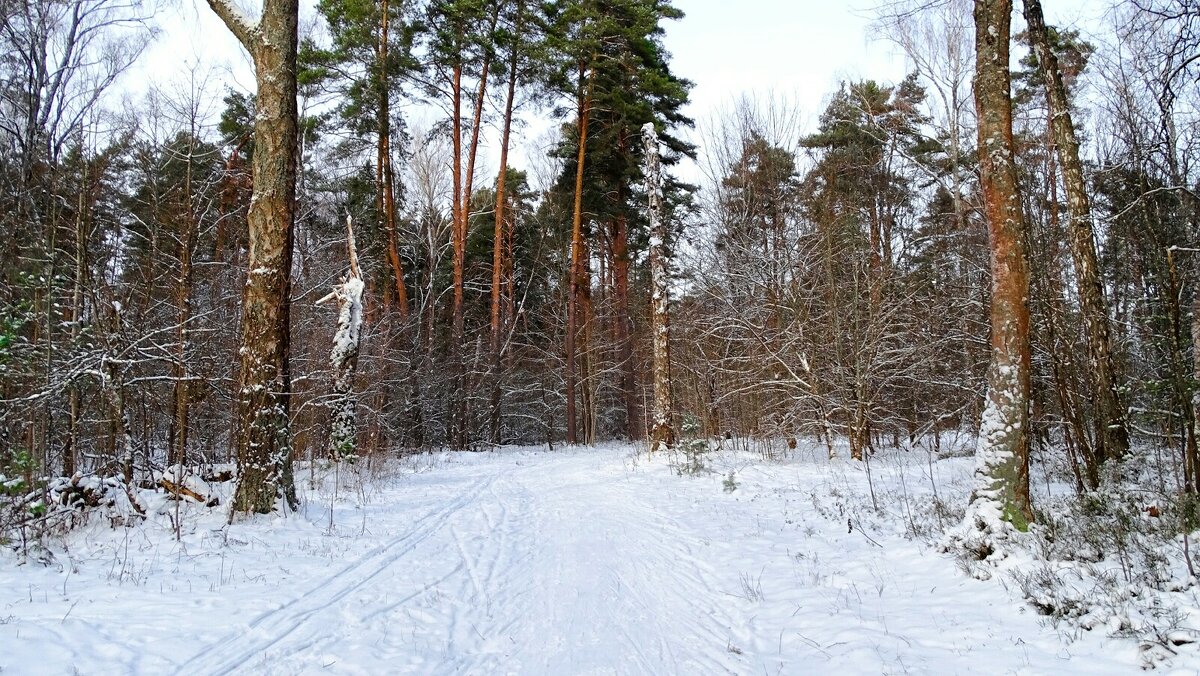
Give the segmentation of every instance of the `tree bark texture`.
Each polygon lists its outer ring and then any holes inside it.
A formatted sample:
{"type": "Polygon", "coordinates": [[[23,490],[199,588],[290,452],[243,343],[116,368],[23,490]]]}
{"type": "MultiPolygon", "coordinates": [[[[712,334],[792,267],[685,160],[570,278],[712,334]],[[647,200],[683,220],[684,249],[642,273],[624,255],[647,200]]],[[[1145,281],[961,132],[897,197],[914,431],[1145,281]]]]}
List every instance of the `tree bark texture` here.
{"type": "Polygon", "coordinates": [[[978,137],[982,187],[991,245],[992,291],[991,320],[991,353],[987,394],[976,453],[975,485],[967,515],[968,522],[985,533],[995,533],[1005,522],[1023,532],[1032,519],[1028,474],[1030,377],[1031,369],[1029,282],[1024,248],[1026,233],[1017,180],[1012,126],[1011,75],[1009,71],[1011,0],[976,0],[974,10],[976,29],[976,72],[974,92],[978,117],[978,137]]]}
{"type": "Polygon", "coordinates": [[[1024,13],[1031,41],[1044,81],[1049,107],[1050,122],[1061,167],[1069,215],[1068,238],[1076,275],[1081,310],[1087,339],[1088,363],[1092,379],[1095,414],[1095,440],[1093,449],[1098,464],[1124,456],[1128,449],[1129,440],[1125,412],[1117,386],[1107,301],[1099,271],[1089,198],[1067,94],[1056,56],[1048,45],[1048,35],[1040,0],[1024,0],[1024,13]]]}
{"type": "Polygon", "coordinates": [[[585,266],[584,251],[582,202],[588,128],[591,104],[591,92],[592,75],[588,74],[586,84],[581,67],[581,87],[578,108],[578,146],[572,224],[571,255],[569,275],[567,325],[565,340],[565,379],[567,444],[575,444],[579,442],[576,396],[577,375],[576,364],[576,335],[580,326],[579,315],[582,285],[589,280],[583,279],[585,266]]]}
{"type": "Polygon", "coordinates": [[[511,227],[507,225],[505,207],[508,161],[519,60],[519,53],[516,46],[522,38],[524,3],[518,0],[516,9],[517,15],[513,47],[510,55],[504,117],[501,135],[500,166],[495,189],[496,195],[494,229],[490,319],[490,367],[493,383],[490,397],[489,428],[491,444],[498,445],[501,441],[501,390],[500,367],[502,347],[502,325],[509,320],[503,313],[504,308],[502,286],[504,281],[506,236],[511,227]]]}
{"type": "Polygon", "coordinates": [[[291,507],[296,506],[291,464],[289,356],[290,292],[298,139],[296,63],[298,40],[298,0],[265,0],[260,20],[250,21],[228,0],[208,0],[209,4],[250,53],[255,67],[257,92],[257,112],[254,126],[253,193],[248,214],[249,251],[248,274],[243,296],[239,404],[240,431],[238,449],[239,479],[230,514],[272,512],[281,498],[291,507]]]}
{"type": "Polygon", "coordinates": [[[673,424],[673,400],[671,378],[668,277],[669,273],[669,259],[666,246],[667,230],[663,215],[663,202],[661,168],[659,157],[658,139],[653,123],[647,123],[642,129],[646,158],[646,187],[649,198],[651,289],[651,326],[653,351],[654,413],[650,432],[651,452],[663,446],[670,448],[674,446],[676,436],[673,424]]]}

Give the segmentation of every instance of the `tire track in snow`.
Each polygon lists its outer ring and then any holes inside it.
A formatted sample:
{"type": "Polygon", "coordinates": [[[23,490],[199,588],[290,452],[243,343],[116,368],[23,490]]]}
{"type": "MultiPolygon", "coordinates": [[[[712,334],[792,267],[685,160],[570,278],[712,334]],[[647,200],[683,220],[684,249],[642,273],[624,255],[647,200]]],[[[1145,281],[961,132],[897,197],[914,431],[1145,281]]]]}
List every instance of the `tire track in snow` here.
{"type": "Polygon", "coordinates": [[[300,648],[308,648],[308,642],[294,633],[321,611],[328,609],[375,578],[442,528],[447,518],[471,504],[495,481],[496,476],[490,476],[463,490],[460,497],[418,519],[408,531],[375,548],[360,558],[312,585],[303,593],[282,606],[259,615],[248,627],[203,648],[176,668],[175,674],[227,674],[248,666],[255,657],[287,640],[292,643],[303,642],[300,648]],[[209,661],[213,655],[218,656],[216,663],[209,661]]]}

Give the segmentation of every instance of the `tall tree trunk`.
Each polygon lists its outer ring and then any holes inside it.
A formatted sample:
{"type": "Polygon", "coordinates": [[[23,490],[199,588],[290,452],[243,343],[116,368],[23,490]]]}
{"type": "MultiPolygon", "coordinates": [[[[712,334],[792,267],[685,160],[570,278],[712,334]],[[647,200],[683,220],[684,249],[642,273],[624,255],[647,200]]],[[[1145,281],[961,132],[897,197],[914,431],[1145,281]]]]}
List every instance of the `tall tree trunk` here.
{"type": "Polygon", "coordinates": [[[507,318],[502,318],[503,302],[502,288],[505,260],[506,226],[505,200],[506,196],[506,179],[508,168],[508,159],[519,58],[519,54],[516,46],[522,38],[524,3],[518,0],[514,44],[510,56],[507,88],[500,154],[500,166],[495,189],[496,193],[490,316],[490,368],[492,379],[492,386],[489,415],[491,444],[498,445],[501,441],[501,387],[500,368],[502,344],[502,324],[507,318]]]}
{"type": "Polygon", "coordinates": [[[565,341],[565,371],[567,444],[579,443],[576,397],[577,374],[576,369],[576,335],[579,325],[578,313],[584,264],[584,251],[582,208],[587,137],[591,103],[591,87],[594,75],[594,70],[584,75],[585,65],[580,65],[580,90],[577,115],[578,145],[572,225],[571,256],[569,279],[567,326],[565,341]]]}
{"type": "MultiPolygon", "coordinates": [[[[629,273],[630,265],[627,217],[623,214],[618,214],[613,218],[612,237],[612,269],[613,301],[615,314],[614,331],[620,371],[621,393],[625,410],[627,437],[632,440],[641,438],[644,433],[638,403],[636,369],[634,361],[632,334],[632,323],[629,308],[629,273]]],[[[623,202],[624,194],[618,198],[623,202]]]]}
{"type": "Polygon", "coordinates": [[[1031,358],[1028,297],[1029,282],[1024,250],[1026,235],[1015,166],[1009,67],[1011,0],[976,0],[974,11],[976,27],[976,74],[974,89],[978,119],[979,154],[983,194],[991,244],[992,292],[991,321],[991,353],[987,398],[980,429],[976,455],[975,485],[967,515],[967,524],[985,537],[976,553],[986,557],[995,547],[989,536],[1002,536],[1007,523],[1023,532],[1033,518],[1029,497],[1028,456],[1031,358]]]}
{"type": "Polygon", "coordinates": [[[192,153],[189,153],[186,166],[184,191],[185,209],[178,255],[180,265],[176,296],[177,308],[175,383],[173,395],[174,403],[173,419],[174,463],[185,465],[189,431],[190,399],[189,374],[187,356],[189,341],[189,331],[188,324],[191,320],[192,269],[192,251],[195,231],[197,226],[193,202],[192,183],[193,173],[192,153]]]}
{"type": "MultiPolygon", "coordinates": [[[[459,200],[455,260],[453,322],[456,386],[452,389],[451,448],[462,451],[467,447],[469,420],[466,371],[462,350],[462,343],[465,334],[464,321],[465,247],[467,239],[476,162],[480,140],[483,110],[493,53],[489,49],[481,65],[480,75],[473,103],[470,141],[467,146],[467,160],[465,174],[461,172],[461,159],[457,157],[461,150],[461,85],[462,69],[459,65],[455,70],[454,96],[456,148],[456,173],[460,186],[456,192],[459,200]]],[[[494,31],[501,7],[496,4],[487,35],[489,40],[494,31]]]]}
{"type": "Polygon", "coordinates": [[[462,343],[464,335],[464,292],[466,225],[467,216],[464,210],[467,200],[464,196],[462,162],[462,68],[461,64],[456,64],[453,70],[451,88],[453,166],[452,173],[453,188],[452,229],[453,280],[452,329],[450,349],[450,366],[453,380],[450,396],[449,426],[448,435],[451,448],[457,450],[465,449],[465,413],[462,392],[464,384],[464,364],[462,358],[462,343]]]}
{"type": "Polygon", "coordinates": [[[398,312],[402,322],[409,316],[409,300],[399,248],[394,189],[395,182],[390,143],[391,126],[390,113],[390,88],[388,68],[390,41],[390,0],[381,0],[380,38],[377,48],[378,88],[377,133],[377,202],[387,239],[387,258],[393,273],[398,312]]]}
{"type": "Polygon", "coordinates": [[[1061,167],[1069,214],[1069,242],[1075,270],[1088,347],[1088,364],[1093,380],[1093,396],[1096,411],[1094,452],[1098,462],[1121,458],[1128,450],[1129,439],[1125,413],[1117,386],[1108,307],[1098,265],[1089,198],[1067,95],[1056,56],[1050,48],[1040,0],[1024,0],[1024,13],[1031,42],[1043,76],[1049,107],[1050,122],[1061,167]]]}
{"type": "Polygon", "coordinates": [[[669,263],[667,248],[667,229],[663,215],[663,203],[661,169],[659,158],[658,139],[653,123],[648,123],[642,128],[646,154],[646,186],[649,197],[651,289],[651,325],[653,352],[654,398],[655,409],[650,434],[652,452],[662,446],[673,447],[676,439],[673,421],[669,320],[669,290],[668,285],[669,263]]]}
{"type": "MultiPolygon", "coordinates": [[[[75,243],[70,335],[71,344],[75,344],[80,336],[83,316],[83,293],[86,271],[86,244],[85,213],[89,211],[89,206],[85,201],[86,188],[80,190],[77,199],[75,223],[75,243]]],[[[78,385],[73,383],[70,388],[68,399],[68,438],[62,452],[61,463],[63,476],[71,476],[75,473],[79,439],[79,420],[81,409],[81,393],[78,385]]],[[[84,161],[83,179],[82,183],[85,187],[88,182],[87,165],[84,161]]]]}
{"type": "Polygon", "coordinates": [[[230,0],[208,0],[210,6],[250,53],[256,70],[257,110],[254,129],[253,194],[248,215],[249,247],[248,275],[243,296],[239,406],[241,429],[238,442],[239,479],[230,516],[240,512],[271,513],[281,498],[293,509],[297,504],[292,475],[292,443],[289,421],[290,382],[289,373],[290,280],[294,226],[298,136],[296,62],[298,39],[298,0],[264,0],[261,18],[253,22],[242,14],[230,0]]]}

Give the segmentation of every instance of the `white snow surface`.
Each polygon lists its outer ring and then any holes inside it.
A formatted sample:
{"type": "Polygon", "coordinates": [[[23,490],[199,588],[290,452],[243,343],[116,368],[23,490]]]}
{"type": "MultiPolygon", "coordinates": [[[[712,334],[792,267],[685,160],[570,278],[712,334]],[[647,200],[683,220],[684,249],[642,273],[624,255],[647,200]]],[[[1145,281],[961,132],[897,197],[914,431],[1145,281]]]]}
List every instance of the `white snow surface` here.
{"type": "MultiPolygon", "coordinates": [[[[826,460],[824,447],[804,448],[783,462],[765,462],[755,454],[722,452],[711,457],[712,473],[679,477],[661,453],[651,458],[629,445],[567,450],[504,449],[485,453],[439,453],[377,467],[341,467],[336,497],[330,468],[296,471],[305,505],[296,513],[224,526],[225,510],[184,503],[182,542],[173,540],[174,502],[149,500],[150,519],[130,528],[95,522],[53,543],[56,563],[18,565],[11,554],[0,555],[0,674],[847,674],[910,673],[1129,674],[1141,668],[1136,644],[1095,631],[1066,639],[1000,580],[973,580],[931,542],[906,536],[905,522],[937,489],[942,499],[965,501],[973,467],[970,457],[927,462],[924,451],[891,451],[871,460],[871,479],[883,510],[873,510],[864,466],[846,459],[826,460]],[[726,491],[730,471],[738,488],[726,491]]],[[[1195,656],[1182,655],[1165,670],[1200,668],[1195,656]]]]}

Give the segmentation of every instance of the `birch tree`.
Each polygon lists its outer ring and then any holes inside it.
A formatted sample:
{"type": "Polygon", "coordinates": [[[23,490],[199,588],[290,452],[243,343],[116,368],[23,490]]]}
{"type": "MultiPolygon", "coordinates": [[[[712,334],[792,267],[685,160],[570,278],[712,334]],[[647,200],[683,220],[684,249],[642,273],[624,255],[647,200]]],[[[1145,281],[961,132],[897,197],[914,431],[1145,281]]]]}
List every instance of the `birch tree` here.
{"type": "MultiPolygon", "coordinates": [[[[1087,358],[1092,381],[1096,412],[1094,418],[1095,439],[1093,451],[1097,465],[1108,459],[1119,459],[1127,452],[1129,441],[1124,412],[1116,380],[1107,301],[1098,265],[1090,202],[1079,153],[1079,147],[1065,87],[1056,56],[1050,46],[1040,0],[1024,0],[1024,12],[1030,39],[1044,83],[1055,147],[1059,159],[1069,214],[1068,237],[1076,278],[1087,340],[1087,358]]],[[[1092,477],[1093,489],[1097,479],[1092,477]]]]}
{"type": "Polygon", "coordinates": [[[651,325],[653,352],[654,414],[650,430],[651,450],[657,450],[660,446],[673,447],[675,442],[671,377],[669,314],[669,260],[666,241],[667,231],[663,216],[663,204],[661,166],[659,160],[658,137],[653,123],[646,123],[643,128],[646,162],[646,187],[651,236],[650,247],[651,285],[651,325]]]}

